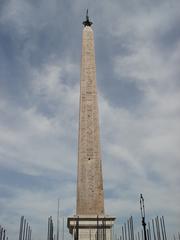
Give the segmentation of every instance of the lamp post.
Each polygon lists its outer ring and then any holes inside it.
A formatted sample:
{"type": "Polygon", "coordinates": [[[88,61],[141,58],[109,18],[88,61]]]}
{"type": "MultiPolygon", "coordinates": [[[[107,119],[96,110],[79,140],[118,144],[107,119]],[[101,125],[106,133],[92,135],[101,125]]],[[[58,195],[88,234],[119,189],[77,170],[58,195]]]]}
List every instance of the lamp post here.
{"type": "Polygon", "coordinates": [[[141,211],[142,223],[144,234],[144,240],[147,240],[146,229],[145,214],[144,199],[141,193],[140,195],[140,207],[141,211]]]}

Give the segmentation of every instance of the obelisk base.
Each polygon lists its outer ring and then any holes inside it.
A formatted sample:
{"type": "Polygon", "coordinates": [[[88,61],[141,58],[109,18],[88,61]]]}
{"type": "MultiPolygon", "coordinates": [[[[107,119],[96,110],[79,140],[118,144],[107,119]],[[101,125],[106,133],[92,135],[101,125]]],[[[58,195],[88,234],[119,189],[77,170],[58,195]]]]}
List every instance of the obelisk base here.
{"type": "Polygon", "coordinates": [[[74,215],[76,216],[70,217],[67,220],[67,226],[69,230],[69,231],[73,236],[73,240],[112,240],[112,227],[114,223],[115,219],[115,217],[106,216],[102,215],[78,215],[80,216],[74,215]]]}

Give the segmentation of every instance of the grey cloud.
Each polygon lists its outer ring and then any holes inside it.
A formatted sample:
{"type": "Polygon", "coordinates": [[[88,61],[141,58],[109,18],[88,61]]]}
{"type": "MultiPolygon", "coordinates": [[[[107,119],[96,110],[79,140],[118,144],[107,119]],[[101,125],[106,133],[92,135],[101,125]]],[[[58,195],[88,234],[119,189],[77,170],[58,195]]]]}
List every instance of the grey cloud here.
{"type": "Polygon", "coordinates": [[[86,8],[89,7],[90,17],[94,23],[97,70],[97,81],[99,89],[100,107],[101,135],[106,203],[106,213],[120,215],[120,223],[133,213],[138,226],[139,207],[138,202],[139,193],[143,190],[148,208],[148,217],[152,217],[156,214],[165,214],[167,218],[168,230],[172,232],[178,229],[179,207],[179,159],[178,135],[179,127],[179,66],[179,33],[177,29],[179,20],[179,1],[106,1],[93,3],[89,1],[78,1],[73,5],[71,1],[20,1],[1,1],[0,14],[0,72],[1,94],[0,109],[1,113],[0,126],[0,145],[1,163],[7,175],[3,177],[2,198],[4,209],[1,220],[7,222],[7,228],[12,230],[9,236],[17,235],[20,214],[30,216],[35,236],[42,240],[46,234],[46,218],[50,215],[56,216],[55,199],[61,195],[64,215],[72,214],[75,208],[77,145],[79,81],[79,75],[81,47],[81,23],[84,18],[86,8]],[[172,208],[167,202],[172,202],[176,212],[172,208]]]}

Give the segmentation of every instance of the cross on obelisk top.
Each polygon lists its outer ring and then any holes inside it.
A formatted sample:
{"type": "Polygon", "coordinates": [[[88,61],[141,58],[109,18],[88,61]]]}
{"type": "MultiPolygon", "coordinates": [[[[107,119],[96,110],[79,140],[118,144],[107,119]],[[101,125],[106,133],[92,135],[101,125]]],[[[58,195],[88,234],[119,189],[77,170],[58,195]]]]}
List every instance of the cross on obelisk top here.
{"type": "Polygon", "coordinates": [[[86,13],[86,21],[83,22],[83,25],[86,26],[91,26],[93,24],[90,20],[89,22],[88,10],[87,8],[86,13]]]}

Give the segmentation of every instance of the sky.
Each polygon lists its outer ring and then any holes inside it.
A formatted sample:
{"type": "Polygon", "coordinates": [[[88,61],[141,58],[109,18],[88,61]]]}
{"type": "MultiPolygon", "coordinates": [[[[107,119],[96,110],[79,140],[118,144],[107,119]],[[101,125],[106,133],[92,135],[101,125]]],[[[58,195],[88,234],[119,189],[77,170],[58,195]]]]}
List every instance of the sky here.
{"type": "MultiPolygon", "coordinates": [[[[140,215],[139,198],[140,193],[144,195],[147,221],[157,216],[165,216],[166,228],[169,236],[179,231],[180,221],[180,124],[180,15],[180,0],[113,0],[109,1],[83,0],[0,0],[0,207],[0,222],[7,230],[9,239],[14,240],[18,238],[20,217],[24,215],[32,229],[32,240],[39,240],[46,239],[47,233],[47,219],[50,215],[56,221],[57,199],[60,198],[61,230],[63,216],[66,229],[66,217],[75,213],[76,197],[76,177],[77,155],[79,100],[79,87],[81,54],[82,22],[85,18],[86,7],[88,8],[90,18],[93,22],[95,40],[98,92],[100,115],[100,126],[105,202],[105,209],[107,214],[117,216],[116,228],[132,215],[135,220],[135,228],[140,229],[141,221],[140,215]]],[[[66,234],[66,239],[70,239],[70,235],[66,234]]]]}

